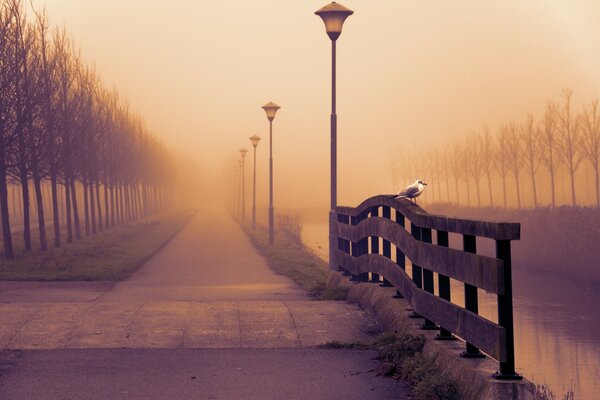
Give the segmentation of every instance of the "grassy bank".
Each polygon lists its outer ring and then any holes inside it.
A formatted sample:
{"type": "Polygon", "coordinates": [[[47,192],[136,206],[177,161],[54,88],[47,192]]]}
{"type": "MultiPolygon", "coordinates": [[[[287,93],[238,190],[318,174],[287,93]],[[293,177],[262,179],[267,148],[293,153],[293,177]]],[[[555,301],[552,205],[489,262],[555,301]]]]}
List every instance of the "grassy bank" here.
{"type": "Polygon", "coordinates": [[[450,377],[430,357],[425,356],[422,352],[425,341],[424,336],[417,336],[408,334],[400,335],[389,333],[384,333],[368,343],[360,342],[350,343],[330,342],[323,345],[324,348],[357,349],[369,349],[376,350],[381,364],[379,374],[405,380],[410,384],[411,398],[427,400],[458,400],[459,396],[455,385],[450,377]]]}
{"type": "Polygon", "coordinates": [[[328,264],[302,245],[298,235],[294,234],[289,228],[278,228],[273,247],[268,242],[268,230],[264,227],[258,225],[254,231],[248,224],[242,224],[242,228],[258,251],[266,258],[269,265],[275,272],[288,276],[303,288],[312,296],[320,300],[345,300],[349,291],[344,288],[330,288],[325,285],[329,272],[328,264]]]}
{"type": "Polygon", "coordinates": [[[189,220],[193,214],[188,211],[172,211],[116,227],[65,245],[60,248],[51,248],[45,252],[36,251],[29,253],[20,251],[13,260],[0,259],[0,280],[69,281],[87,281],[102,280],[117,281],[128,277],[146,260],[171,239],[189,220]]]}
{"type": "Polygon", "coordinates": [[[481,208],[460,206],[449,204],[433,204],[426,206],[427,211],[432,213],[479,219],[513,221],[521,223],[521,240],[513,242],[513,264],[515,269],[544,271],[553,273],[578,282],[600,282],[600,270],[597,266],[600,255],[600,248],[597,244],[600,240],[600,212],[597,208],[567,207],[528,209],[521,210],[486,207],[481,208]]]}

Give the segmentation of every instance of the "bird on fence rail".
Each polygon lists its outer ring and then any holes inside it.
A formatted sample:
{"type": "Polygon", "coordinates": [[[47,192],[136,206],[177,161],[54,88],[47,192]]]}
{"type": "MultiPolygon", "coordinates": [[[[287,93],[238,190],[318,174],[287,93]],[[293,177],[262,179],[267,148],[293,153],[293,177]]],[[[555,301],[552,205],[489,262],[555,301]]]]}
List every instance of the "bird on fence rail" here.
{"type": "Polygon", "coordinates": [[[416,203],[416,199],[424,190],[425,186],[427,186],[427,183],[425,183],[421,180],[417,180],[413,184],[408,186],[402,190],[394,197],[395,199],[406,198],[416,203]]]}

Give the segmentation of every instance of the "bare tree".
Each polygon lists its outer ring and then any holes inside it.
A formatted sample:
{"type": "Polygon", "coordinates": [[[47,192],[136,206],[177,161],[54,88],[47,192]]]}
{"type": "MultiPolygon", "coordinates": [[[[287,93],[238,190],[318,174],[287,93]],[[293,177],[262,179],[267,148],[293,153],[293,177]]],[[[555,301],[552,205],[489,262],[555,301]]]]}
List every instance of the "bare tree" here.
{"type": "Polygon", "coordinates": [[[505,133],[506,146],[505,151],[505,156],[508,161],[508,168],[515,179],[517,199],[517,205],[520,210],[522,206],[520,188],[520,174],[523,163],[523,154],[521,137],[519,135],[517,131],[517,127],[515,123],[511,121],[502,128],[505,133]]]}
{"type": "Polygon", "coordinates": [[[535,209],[538,207],[538,203],[536,183],[536,174],[540,166],[541,160],[539,154],[539,150],[540,146],[539,141],[540,136],[537,132],[534,126],[534,118],[532,114],[528,114],[525,122],[521,126],[521,138],[524,145],[524,160],[525,158],[524,166],[526,171],[529,175],[531,180],[534,205],[535,209]]]}
{"type": "Polygon", "coordinates": [[[582,118],[582,145],[581,150],[594,169],[595,177],[596,207],[600,207],[600,179],[599,175],[600,159],[600,109],[598,100],[596,97],[588,106],[584,108],[582,118]]]}
{"type": "Polygon", "coordinates": [[[470,176],[475,184],[476,190],[478,207],[481,207],[481,198],[480,187],[483,163],[482,156],[481,141],[479,135],[479,134],[472,133],[467,139],[466,144],[465,142],[466,156],[464,162],[468,165],[467,170],[469,172],[470,176]]]}
{"type": "Polygon", "coordinates": [[[450,171],[454,179],[455,184],[456,198],[456,203],[460,205],[459,186],[459,182],[462,177],[463,170],[461,149],[458,143],[455,143],[453,147],[453,152],[449,156],[450,166],[450,171]]]}
{"type": "Polygon", "coordinates": [[[503,200],[504,208],[508,208],[507,199],[507,195],[506,178],[509,168],[510,161],[509,160],[507,154],[510,150],[509,146],[508,131],[502,126],[497,137],[497,143],[495,155],[495,161],[497,168],[497,170],[502,182],[503,194],[503,200]]]}
{"type": "Polygon", "coordinates": [[[450,188],[449,167],[451,158],[447,149],[446,149],[441,152],[440,157],[440,161],[443,166],[445,167],[442,168],[445,184],[446,182],[446,198],[447,202],[451,203],[450,188]]]}
{"type": "Polygon", "coordinates": [[[480,155],[482,162],[482,168],[486,178],[488,185],[488,189],[490,202],[490,206],[494,207],[492,188],[492,180],[495,169],[495,164],[494,155],[495,153],[493,139],[487,126],[483,126],[483,133],[478,136],[479,144],[481,151],[480,155]]]}
{"type": "Polygon", "coordinates": [[[560,145],[558,148],[559,154],[567,168],[569,173],[572,198],[572,205],[576,207],[575,174],[579,167],[582,160],[581,143],[581,137],[580,120],[573,115],[571,108],[572,91],[569,89],[563,89],[562,94],[562,105],[560,106],[553,104],[552,106],[557,122],[558,130],[560,137],[560,145]]]}
{"type": "Polygon", "coordinates": [[[556,175],[560,166],[560,158],[558,154],[558,138],[556,117],[551,103],[548,103],[540,129],[538,131],[539,138],[538,143],[540,146],[540,157],[542,162],[549,174],[551,195],[551,204],[552,208],[556,207],[556,186],[555,188],[556,175]]]}
{"type": "Polygon", "coordinates": [[[14,258],[14,251],[10,226],[10,217],[8,199],[8,175],[9,161],[8,156],[14,140],[13,130],[14,116],[11,105],[13,100],[12,80],[14,64],[11,61],[11,55],[10,36],[13,29],[13,21],[7,8],[0,6],[0,214],[2,225],[2,232],[4,252],[5,257],[10,258],[14,258]]]}

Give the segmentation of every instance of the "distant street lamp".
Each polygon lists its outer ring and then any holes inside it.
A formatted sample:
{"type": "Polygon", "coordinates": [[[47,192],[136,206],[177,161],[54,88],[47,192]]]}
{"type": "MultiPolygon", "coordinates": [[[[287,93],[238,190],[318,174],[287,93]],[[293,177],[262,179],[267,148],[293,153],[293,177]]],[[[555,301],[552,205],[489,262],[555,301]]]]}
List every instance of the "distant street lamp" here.
{"type": "Polygon", "coordinates": [[[261,107],[265,110],[269,123],[270,130],[269,133],[269,147],[270,145],[269,152],[269,244],[273,246],[274,240],[274,219],[273,196],[273,169],[272,146],[272,122],[278,109],[281,107],[272,102],[270,102],[261,107]]]}
{"type": "Polygon", "coordinates": [[[242,158],[241,164],[242,174],[242,220],[245,220],[245,156],[248,150],[244,148],[243,148],[239,150],[242,158]]]}
{"type": "Polygon", "coordinates": [[[258,144],[261,139],[258,135],[254,135],[249,138],[252,144],[254,149],[253,172],[253,193],[252,216],[252,228],[255,229],[256,227],[256,151],[258,144]]]}
{"type": "Polygon", "coordinates": [[[324,22],[327,34],[331,40],[332,44],[332,107],[330,123],[331,137],[331,199],[329,221],[329,260],[330,268],[335,268],[334,264],[334,248],[336,247],[334,231],[335,221],[335,210],[337,206],[337,126],[336,103],[336,42],[341,33],[343,24],[346,18],[354,13],[353,11],[335,2],[332,2],[315,12],[324,22]]]}
{"type": "Polygon", "coordinates": [[[242,164],[243,164],[242,160],[238,160],[238,165],[237,169],[238,173],[237,196],[237,216],[239,217],[241,216],[242,200],[241,202],[242,192],[242,164]]]}

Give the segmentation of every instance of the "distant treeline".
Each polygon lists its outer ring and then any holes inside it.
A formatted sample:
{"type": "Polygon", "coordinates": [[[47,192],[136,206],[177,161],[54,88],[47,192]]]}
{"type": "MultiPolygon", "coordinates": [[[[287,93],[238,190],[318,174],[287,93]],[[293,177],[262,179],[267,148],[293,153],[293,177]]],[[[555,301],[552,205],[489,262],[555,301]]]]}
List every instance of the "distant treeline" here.
{"type": "Polygon", "coordinates": [[[439,203],[426,206],[427,211],[434,214],[440,214],[479,219],[498,221],[512,221],[521,223],[521,240],[513,242],[513,263],[515,269],[548,271],[564,277],[582,282],[600,282],[600,270],[599,266],[600,254],[600,214],[597,209],[591,208],[563,206],[552,209],[548,207],[528,210],[504,209],[496,207],[468,207],[439,203]]]}
{"type": "Polygon", "coordinates": [[[61,221],[65,222],[67,242],[106,228],[156,212],[167,203],[169,183],[173,172],[173,160],[163,145],[149,133],[140,117],[133,115],[115,90],[107,90],[92,67],[84,65],[75,46],[63,30],[51,29],[43,12],[31,12],[33,20],[29,22],[21,0],[0,0],[0,210],[4,255],[9,258],[14,256],[10,217],[18,206],[22,222],[24,251],[32,251],[31,224],[31,209],[36,210],[40,250],[47,250],[47,245],[44,199],[51,208],[54,246],[61,246],[61,221]],[[20,204],[16,205],[15,194],[20,197],[20,204]],[[84,219],[83,230],[80,222],[81,213],[84,219]],[[12,200],[9,205],[9,184],[12,200]]]}
{"type": "Polygon", "coordinates": [[[600,208],[600,104],[596,98],[578,109],[573,106],[571,89],[564,89],[559,102],[549,101],[544,115],[537,119],[530,113],[524,121],[519,123],[511,121],[501,125],[493,132],[486,126],[464,139],[438,147],[413,151],[395,150],[390,159],[389,169],[395,188],[419,178],[431,184],[423,195],[428,202],[442,201],[470,205],[533,207],[548,205],[554,207],[562,203],[557,200],[558,189],[566,189],[562,185],[566,177],[569,188],[565,190],[562,204],[578,205],[582,203],[576,189],[585,189],[588,203],[594,202],[600,208]],[[586,178],[584,183],[576,184],[582,177],[586,178]],[[589,179],[593,173],[593,184],[589,179]]]}

